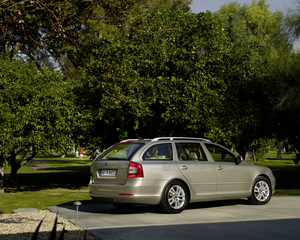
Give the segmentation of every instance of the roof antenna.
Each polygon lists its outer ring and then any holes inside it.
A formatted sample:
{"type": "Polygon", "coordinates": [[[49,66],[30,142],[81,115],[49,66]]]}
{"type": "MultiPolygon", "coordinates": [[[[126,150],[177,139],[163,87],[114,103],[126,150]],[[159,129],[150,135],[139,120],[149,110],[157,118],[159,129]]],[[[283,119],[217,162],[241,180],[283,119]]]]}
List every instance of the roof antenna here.
{"type": "Polygon", "coordinates": [[[137,132],[136,135],[138,137],[138,141],[143,141],[144,139],[138,136],[137,132]]]}

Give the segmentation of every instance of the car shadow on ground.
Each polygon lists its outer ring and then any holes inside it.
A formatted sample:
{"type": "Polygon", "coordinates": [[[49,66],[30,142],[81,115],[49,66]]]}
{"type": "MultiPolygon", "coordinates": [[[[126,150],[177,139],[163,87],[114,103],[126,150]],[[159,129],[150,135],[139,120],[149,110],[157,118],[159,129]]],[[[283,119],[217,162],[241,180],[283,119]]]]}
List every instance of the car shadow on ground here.
{"type": "MultiPolygon", "coordinates": [[[[121,215],[128,214],[126,215],[139,214],[149,213],[158,214],[167,214],[162,211],[158,205],[135,204],[130,208],[123,210],[118,209],[109,203],[89,204],[83,204],[79,208],[79,212],[93,213],[110,214],[121,215]]],[[[190,203],[187,207],[185,211],[197,209],[202,209],[215,208],[227,206],[242,205],[251,205],[246,199],[237,199],[235,200],[226,200],[220,201],[206,202],[190,203]]],[[[70,205],[63,205],[58,207],[64,208],[75,211],[77,207],[70,205]]]]}
{"type": "Polygon", "coordinates": [[[235,199],[233,200],[224,200],[216,201],[204,202],[190,203],[187,208],[186,210],[209,208],[214,208],[227,206],[240,205],[253,205],[246,199],[235,199]]]}

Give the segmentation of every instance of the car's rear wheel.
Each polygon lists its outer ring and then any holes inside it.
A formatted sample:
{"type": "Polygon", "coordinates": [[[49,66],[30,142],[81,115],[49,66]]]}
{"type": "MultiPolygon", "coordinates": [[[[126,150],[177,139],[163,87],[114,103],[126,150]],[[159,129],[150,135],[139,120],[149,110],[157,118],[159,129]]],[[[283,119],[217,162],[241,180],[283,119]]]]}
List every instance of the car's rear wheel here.
{"type": "Polygon", "coordinates": [[[267,178],[263,177],[258,177],[255,182],[252,189],[252,193],[250,197],[247,199],[253,204],[258,205],[262,205],[267,203],[270,201],[272,194],[272,189],[270,181],[267,178]]]}
{"type": "Polygon", "coordinates": [[[179,213],[183,211],[187,206],[189,201],[189,192],[187,188],[184,184],[179,181],[175,181],[170,183],[169,183],[164,192],[160,203],[160,206],[163,211],[169,213],[179,213]]]}
{"type": "Polygon", "coordinates": [[[133,206],[135,204],[131,203],[112,203],[112,205],[118,209],[123,210],[127,210],[133,206]]]}

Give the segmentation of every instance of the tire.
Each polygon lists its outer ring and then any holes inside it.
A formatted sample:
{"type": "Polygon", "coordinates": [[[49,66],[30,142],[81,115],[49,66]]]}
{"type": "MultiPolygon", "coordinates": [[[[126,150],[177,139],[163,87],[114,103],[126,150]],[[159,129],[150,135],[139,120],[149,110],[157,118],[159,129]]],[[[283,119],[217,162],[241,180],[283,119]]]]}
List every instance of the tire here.
{"type": "Polygon", "coordinates": [[[163,193],[162,198],[160,203],[160,207],[164,212],[173,214],[182,212],[187,206],[189,201],[189,192],[187,188],[184,184],[179,181],[175,181],[168,184],[163,193]]]}
{"type": "Polygon", "coordinates": [[[248,199],[250,203],[257,205],[263,205],[269,202],[271,198],[272,194],[272,189],[270,181],[267,178],[263,177],[258,177],[255,181],[254,185],[253,186],[251,195],[248,199]]]}
{"type": "Polygon", "coordinates": [[[113,206],[120,210],[127,210],[131,208],[134,204],[132,203],[112,203],[113,206]]]}

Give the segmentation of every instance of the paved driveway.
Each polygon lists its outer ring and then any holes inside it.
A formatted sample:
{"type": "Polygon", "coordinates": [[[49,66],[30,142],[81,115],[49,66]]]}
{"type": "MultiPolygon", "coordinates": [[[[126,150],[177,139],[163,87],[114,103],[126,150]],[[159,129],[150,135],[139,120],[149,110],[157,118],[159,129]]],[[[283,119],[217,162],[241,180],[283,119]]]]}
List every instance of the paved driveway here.
{"type": "MultiPolygon", "coordinates": [[[[122,211],[115,209],[111,204],[88,205],[79,207],[78,220],[77,224],[81,227],[87,229],[96,236],[103,240],[125,239],[129,240],[158,239],[223,239],[238,240],[269,239],[273,240],[280,239],[300,239],[300,197],[273,197],[267,205],[261,206],[249,205],[247,200],[242,199],[238,200],[188,204],[188,208],[180,214],[166,214],[161,211],[159,207],[146,205],[136,205],[128,211],[122,211]]],[[[50,210],[75,223],[75,206],[64,206],[62,207],[49,207],[50,210]]]]}

